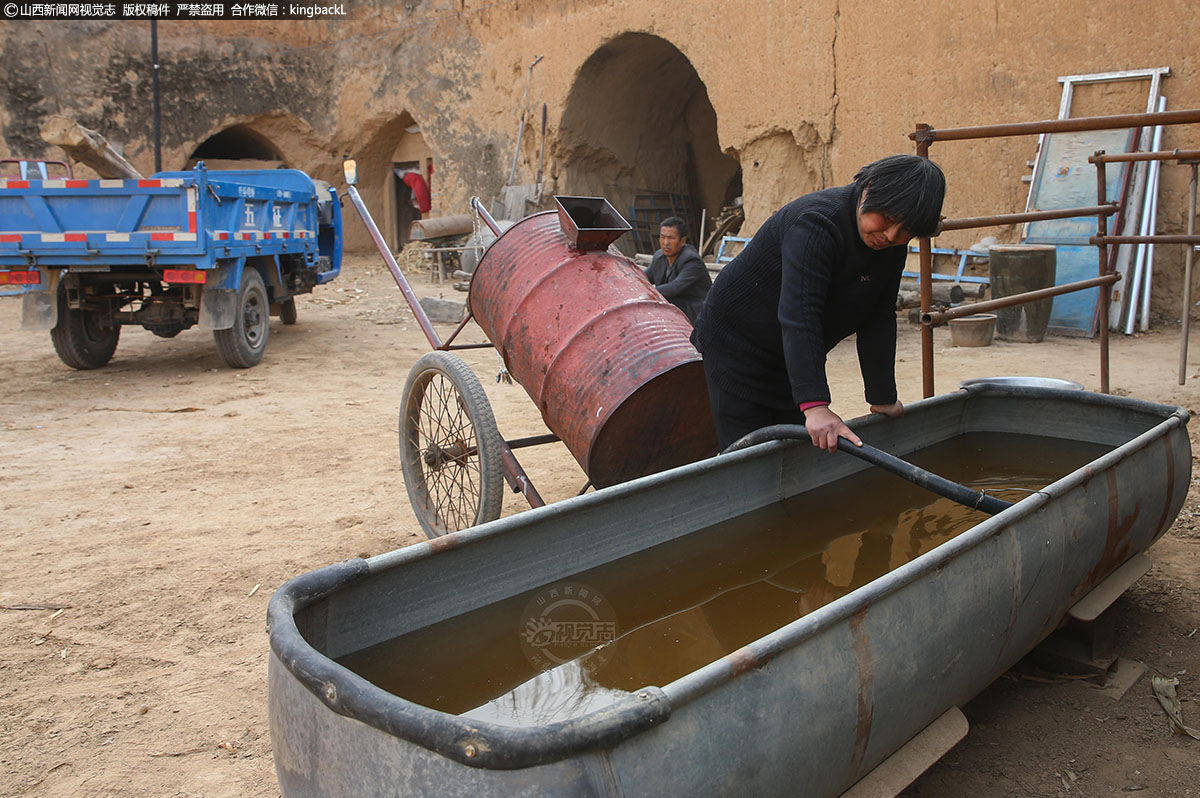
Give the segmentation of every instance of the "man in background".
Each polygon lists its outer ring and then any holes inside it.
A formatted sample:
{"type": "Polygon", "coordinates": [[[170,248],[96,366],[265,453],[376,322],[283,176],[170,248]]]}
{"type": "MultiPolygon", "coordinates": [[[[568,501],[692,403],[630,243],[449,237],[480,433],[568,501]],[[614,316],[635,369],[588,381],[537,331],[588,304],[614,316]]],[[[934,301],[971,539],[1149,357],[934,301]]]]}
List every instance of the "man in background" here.
{"type": "Polygon", "coordinates": [[[707,269],[696,248],[687,242],[685,221],[678,217],[669,217],[660,224],[660,246],[644,274],[665,298],[684,312],[693,324],[712,285],[707,269]]]}

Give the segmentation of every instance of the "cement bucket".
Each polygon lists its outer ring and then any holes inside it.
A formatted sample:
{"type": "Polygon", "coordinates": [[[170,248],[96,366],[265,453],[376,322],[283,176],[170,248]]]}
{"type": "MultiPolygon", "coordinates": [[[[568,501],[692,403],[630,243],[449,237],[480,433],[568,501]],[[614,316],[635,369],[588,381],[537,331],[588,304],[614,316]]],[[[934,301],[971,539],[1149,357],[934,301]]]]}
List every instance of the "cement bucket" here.
{"type": "Polygon", "coordinates": [[[468,302],[475,319],[500,353],[510,374],[532,397],[549,429],[560,437],[596,487],[604,487],[701,459],[717,451],[700,355],[689,342],[691,326],[684,314],[660,296],[637,267],[625,257],[606,248],[629,227],[603,198],[561,198],[559,211],[533,214],[507,229],[483,254],[472,279],[468,302]]]}
{"type": "MultiPolygon", "coordinates": [[[[992,246],[989,250],[990,285],[993,300],[1053,286],[1055,282],[1056,247],[1051,245],[1012,245],[1008,246],[992,246]]],[[[1046,334],[1054,298],[1040,300],[997,310],[996,336],[1003,340],[1034,343],[1042,341],[1046,334]]]]}

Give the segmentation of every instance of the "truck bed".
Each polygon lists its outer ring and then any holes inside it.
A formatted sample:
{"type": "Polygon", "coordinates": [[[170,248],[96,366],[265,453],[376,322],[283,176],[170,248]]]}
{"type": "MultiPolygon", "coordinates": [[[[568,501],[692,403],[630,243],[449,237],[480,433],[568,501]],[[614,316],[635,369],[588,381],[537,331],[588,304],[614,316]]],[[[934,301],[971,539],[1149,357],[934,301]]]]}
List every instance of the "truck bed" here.
{"type": "Polygon", "coordinates": [[[40,266],[59,267],[106,265],[186,265],[201,269],[214,269],[218,260],[261,255],[314,254],[318,252],[318,225],[313,200],[319,190],[310,178],[296,170],[234,171],[213,173],[200,169],[183,172],[164,172],[145,180],[26,180],[0,179],[0,267],[40,266]]]}

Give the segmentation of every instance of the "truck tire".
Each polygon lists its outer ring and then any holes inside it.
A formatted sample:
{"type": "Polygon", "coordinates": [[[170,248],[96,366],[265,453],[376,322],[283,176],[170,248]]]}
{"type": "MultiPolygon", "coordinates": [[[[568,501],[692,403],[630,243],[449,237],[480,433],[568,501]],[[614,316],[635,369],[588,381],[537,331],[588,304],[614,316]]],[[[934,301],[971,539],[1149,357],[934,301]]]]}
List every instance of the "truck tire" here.
{"type": "Polygon", "coordinates": [[[280,319],[284,325],[293,325],[297,323],[298,317],[296,305],[294,297],[289,299],[280,304],[280,319]]]}
{"type": "Polygon", "coordinates": [[[261,362],[269,336],[269,302],[264,282],[256,269],[248,267],[244,270],[237,298],[237,306],[233,325],[229,329],[214,330],[214,339],[221,358],[230,368],[250,368],[261,362]]]}
{"type": "Polygon", "coordinates": [[[496,519],[500,516],[503,493],[502,441],[489,403],[479,379],[463,360],[445,351],[427,353],[415,362],[405,384],[399,418],[399,444],[404,482],[416,517],[429,539],[496,519]]]}
{"type": "Polygon", "coordinates": [[[65,288],[60,284],[57,297],[58,307],[58,319],[50,334],[56,352],[63,363],[76,370],[85,370],[103,367],[111,360],[117,346],[120,332],[120,326],[101,327],[102,314],[94,311],[72,309],[68,306],[65,288]]]}

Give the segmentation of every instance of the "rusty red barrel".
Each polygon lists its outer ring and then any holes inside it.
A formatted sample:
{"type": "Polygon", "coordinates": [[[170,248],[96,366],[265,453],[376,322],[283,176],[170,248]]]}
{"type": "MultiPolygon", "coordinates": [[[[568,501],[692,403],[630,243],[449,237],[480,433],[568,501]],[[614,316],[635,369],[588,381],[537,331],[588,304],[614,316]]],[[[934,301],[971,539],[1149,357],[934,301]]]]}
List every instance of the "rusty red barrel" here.
{"type": "Polygon", "coordinates": [[[715,454],[716,444],[700,356],[688,340],[692,329],[685,315],[659,295],[632,261],[605,248],[630,227],[603,198],[557,197],[560,210],[535,214],[510,227],[484,253],[471,281],[469,303],[474,318],[500,353],[508,370],[536,403],[548,428],[562,440],[596,487],[605,487],[715,454]]]}

